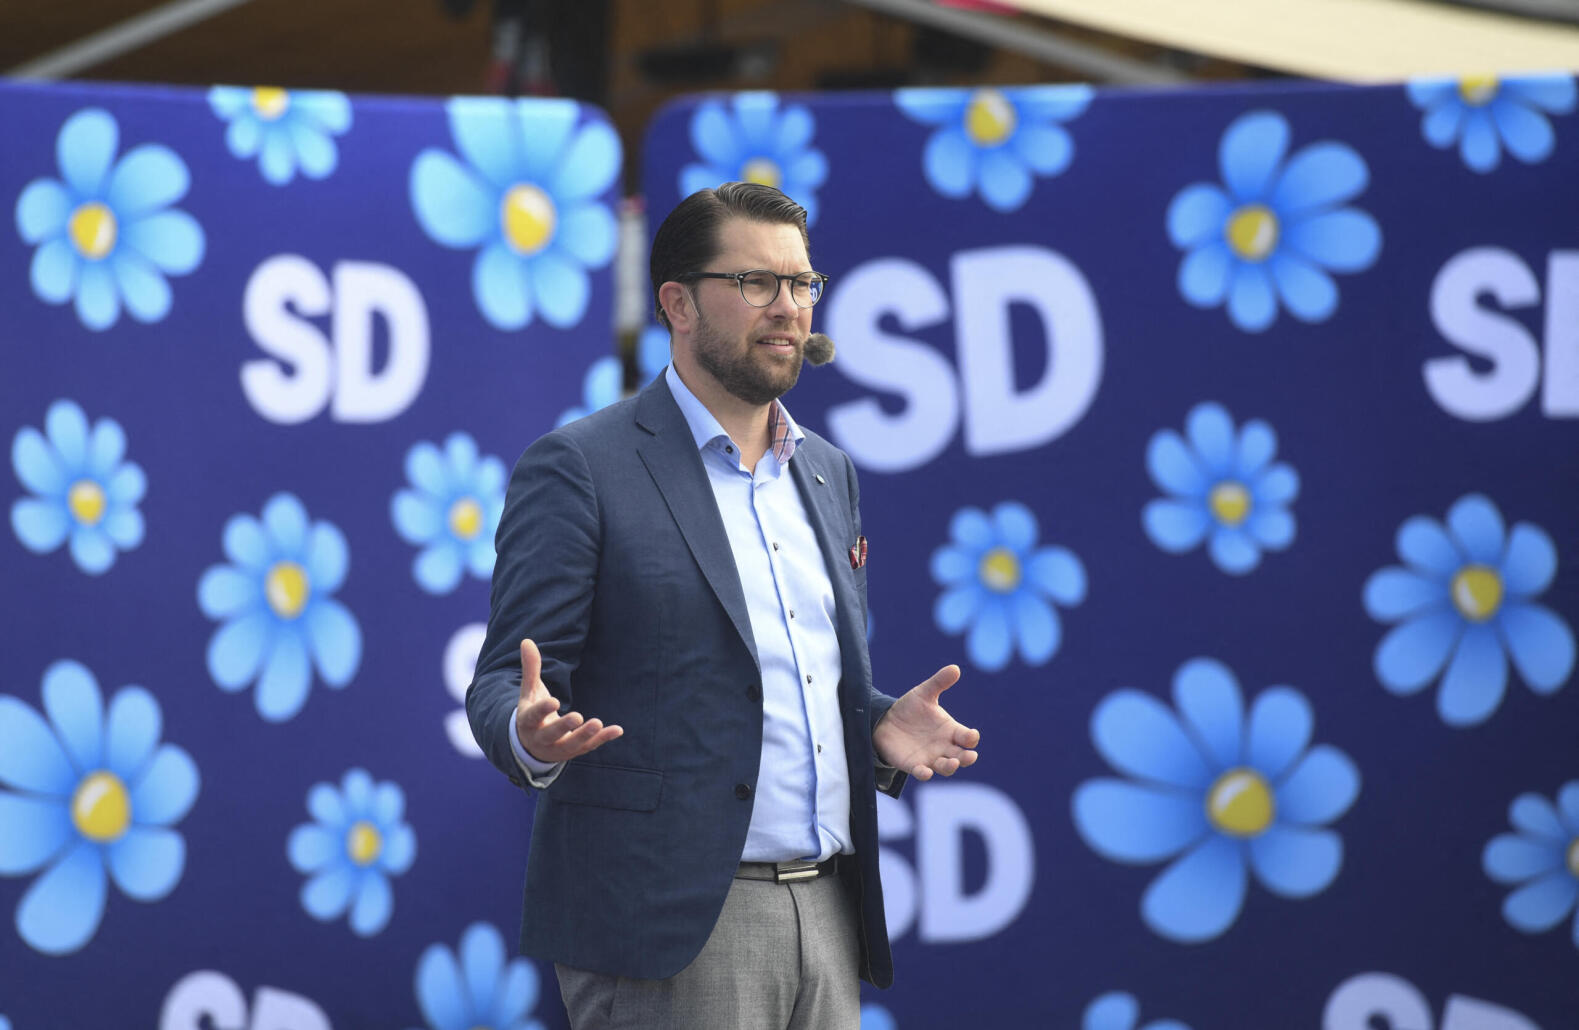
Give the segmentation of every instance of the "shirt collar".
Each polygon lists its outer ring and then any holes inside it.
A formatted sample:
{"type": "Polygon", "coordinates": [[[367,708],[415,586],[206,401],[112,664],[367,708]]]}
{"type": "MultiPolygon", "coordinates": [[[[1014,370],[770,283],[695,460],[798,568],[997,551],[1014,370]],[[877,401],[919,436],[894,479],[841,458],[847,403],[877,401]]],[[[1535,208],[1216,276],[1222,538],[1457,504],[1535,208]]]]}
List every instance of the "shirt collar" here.
{"type": "MultiPolygon", "coordinates": [[[[729,439],[728,435],[716,418],[682,381],[671,362],[665,370],[665,380],[686,421],[698,449],[702,450],[715,441],[729,439]]],[[[769,412],[769,430],[771,438],[771,451],[781,464],[787,464],[805,435],[780,400],[775,400],[769,412]]]]}

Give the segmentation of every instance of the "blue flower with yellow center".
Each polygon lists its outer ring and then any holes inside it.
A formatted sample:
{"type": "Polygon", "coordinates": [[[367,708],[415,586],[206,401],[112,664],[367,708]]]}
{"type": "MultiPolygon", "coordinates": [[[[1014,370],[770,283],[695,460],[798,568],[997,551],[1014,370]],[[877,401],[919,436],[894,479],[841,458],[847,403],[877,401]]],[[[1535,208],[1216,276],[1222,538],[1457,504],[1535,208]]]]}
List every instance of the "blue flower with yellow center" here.
{"type": "Polygon", "coordinates": [[[734,94],[726,108],[724,100],[705,100],[695,109],[690,122],[690,136],[694,150],[704,161],[683,166],[679,178],[679,192],[683,196],[733,180],[775,187],[806,210],[808,226],[816,223],[818,208],[816,192],[828,177],[828,162],[823,152],[809,146],[816,129],[813,116],[804,105],[780,105],[779,97],[772,92],[754,91],[734,94]]]}
{"type": "Polygon", "coordinates": [[[925,144],[923,168],[927,181],[942,196],[961,200],[978,191],[986,205],[1002,213],[1022,208],[1032,193],[1034,177],[1051,177],[1062,173],[1073,160],[1074,144],[1062,123],[1083,114],[1094,95],[1091,88],[1082,84],[1009,88],[906,88],[895,91],[894,102],[902,112],[915,121],[938,127],[925,144]]]}
{"type": "Polygon", "coordinates": [[[1289,686],[1272,686],[1258,694],[1246,718],[1239,684],[1230,669],[1216,660],[1197,658],[1182,664],[1172,683],[1176,713],[1151,695],[1125,688],[1106,696],[1092,715],[1093,744],[1112,767],[1134,779],[1103,778],[1085,781],[1073,794],[1073,816],[1078,831],[1089,846],[1110,861],[1147,865],[1178,856],[1147,888],[1141,903],[1142,919],[1151,930],[1173,941],[1193,944],[1219,936],[1233,924],[1244,905],[1249,870],[1263,887],[1285,898],[1308,898],[1327,888],[1339,872],[1343,850],[1341,836],[1323,827],[1347,811],[1357,797],[1361,776],[1345,753],[1327,745],[1309,746],[1315,718],[1306,696],[1289,686]]]}
{"type": "Polygon", "coordinates": [[[16,911],[16,929],[30,948],[58,956],[81,949],[95,934],[105,910],[107,879],[134,900],[149,902],[165,898],[181,879],[185,861],[184,838],[172,828],[188,813],[199,791],[199,772],[188,754],[176,745],[160,744],[163,717],[157,700],[141,686],[124,686],[104,706],[97,680],[85,666],[70,660],[53,663],[43,675],[42,693],[45,716],[15,697],[0,695],[0,817],[0,875],[23,875],[48,867],[23,895],[16,911]]]}
{"type": "Polygon", "coordinates": [[[1378,679],[1389,692],[1403,696],[1415,694],[1441,675],[1436,709],[1446,723],[1462,727],[1486,721],[1502,702],[1508,678],[1508,657],[1531,690],[1546,696],[1564,685],[1575,665],[1575,639],[1564,618],[1532,600],[1552,583],[1558,563],[1552,537],[1532,523],[1519,522],[1508,532],[1496,504],[1481,494],[1461,497],[1448,512],[1445,526],[1426,516],[1410,517],[1398,530],[1395,549],[1406,565],[1385,567],[1369,577],[1364,588],[1364,607],[1373,620],[1400,623],[1381,640],[1372,663],[1378,679]]]}
{"type": "Polygon", "coordinates": [[[303,708],[315,668],[329,688],[342,688],[352,679],[360,663],[362,643],[358,621],[333,595],[344,582],[350,556],[344,535],[329,521],[310,522],[300,500],[288,493],[279,493],[266,502],[260,520],[244,513],[231,516],[223,530],[223,547],[230,562],[206,569],[198,585],[198,602],[205,615],[224,624],[212,635],[207,651],[208,672],[222,691],[237,692],[256,681],[255,704],[260,715],[270,722],[286,721],[303,708]]]}
{"type": "Polygon", "coordinates": [[[401,788],[393,782],[375,783],[367,771],[354,767],[344,775],[339,791],[330,783],[316,783],[307,794],[307,807],[315,822],[298,825],[289,836],[286,850],[292,866],[307,879],[299,894],[302,906],[314,919],[330,922],[349,912],[349,926],[359,937],[377,935],[388,924],[394,906],[390,877],[402,875],[412,866],[416,852],[416,837],[410,825],[403,821],[405,800],[401,788]]]}
{"type": "Polygon", "coordinates": [[[289,91],[275,87],[254,87],[215,86],[208,93],[209,104],[215,115],[227,122],[226,143],[232,155],[245,161],[257,157],[262,176],[273,185],[288,185],[298,170],[309,179],[324,179],[336,169],[338,155],[333,136],[347,133],[352,123],[352,105],[343,93],[328,91],[289,91]]]}
{"type": "Polygon", "coordinates": [[[1462,161],[1476,173],[1489,173],[1499,166],[1503,148],[1520,161],[1531,164],[1543,162],[1554,150],[1555,136],[1547,115],[1571,113],[1576,104],[1575,80],[1569,75],[1544,74],[1502,77],[1481,75],[1460,78],[1434,77],[1412,80],[1407,88],[1411,101],[1425,112],[1422,121],[1422,136],[1433,146],[1442,150],[1457,144],[1462,161]]]}
{"type": "Polygon", "coordinates": [[[1155,484],[1171,496],[1150,501],[1143,510],[1143,526],[1148,536],[1160,548],[1176,555],[1193,549],[1207,539],[1210,558],[1224,573],[1246,574],[1259,564],[1263,550],[1283,550],[1293,542],[1296,530],[1295,518],[1287,506],[1296,498],[1300,481],[1293,467],[1276,461],[1276,434],[1264,421],[1250,420],[1238,432],[1224,407],[1211,401],[1193,407],[1186,419],[1187,439],[1168,428],[1153,434],[1147,449],[1147,468],[1155,484]]]}
{"type": "Polygon", "coordinates": [[[39,178],[28,184],[17,200],[16,223],[24,243],[37,246],[31,266],[31,285],[38,298],[57,306],[73,299],[78,317],[89,330],[105,330],[117,323],[123,305],[132,318],[148,324],[162,320],[172,307],[172,291],[164,276],[189,274],[200,265],[206,244],[201,227],[188,213],[170,207],[186,195],[190,180],[186,165],[170,148],[154,144],[138,145],[116,161],[120,130],[114,118],[102,109],[86,109],[71,116],[62,127],[56,144],[61,179],[39,178]]]}
{"type": "MultiPolygon", "coordinates": [[[[1503,885],[1519,885],[1504,901],[1502,912],[1508,923],[1523,933],[1544,933],[1557,925],[1575,909],[1579,896],[1579,781],[1570,781],[1559,790],[1555,805],[1536,793],[1519,795],[1510,806],[1509,819],[1517,833],[1500,834],[1488,842],[1481,859],[1486,876],[1503,885]]],[[[1579,948],[1579,916],[1575,918],[1571,932],[1574,944],[1579,948]]]]}
{"type": "Polygon", "coordinates": [[[20,498],[11,507],[13,532],[27,549],[38,554],[50,553],[69,540],[70,555],[79,568],[90,574],[102,574],[114,564],[118,550],[131,550],[143,543],[145,523],[137,506],[146,491],[146,477],[138,464],[124,460],[127,437],[115,419],[101,418],[91,426],[79,405],[64,399],[55,401],[46,413],[44,434],[31,426],[21,429],[13,440],[12,461],[18,480],[36,496],[20,498]]]}
{"type": "Polygon", "coordinates": [[[422,548],[413,563],[413,575],[421,588],[436,595],[453,591],[466,571],[485,581],[491,576],[495,562],[494,536],[504,505],[506,470],[501,460],[492,456],[480,457],[475,439],[459,431],[448,436],[442,453],[433,443],[419,442],[408,451],[405,464],[407,477],[413,489],[400,489],[391,500],[391,516],[397,532],[409,543],[422,548]]]}
{"type": "MultiPolygon", "coordinates": [[[[610,355],[596,359],[588,369],[584,377],[581,404],[564,411],[555,424],[561,426],[615,403],[625,396],[623,363],[618,357],[610,355]]],[[[666,367],[669,356],[669,336],[667,331],[655,326],[648,326],[640,335],[637,342],[638,390],[652,382],[666,367]]]]}
{"type": "Polygon", "coordinates": [[[1187,252],[1178,272],[1178,289],[1191,305],[1208,309],[1227,302],[1230,321],[1245,332],[1260,332],[1274,324],[1280,302],[1295,318],[1308,323],[1324,322],[1336,312],[1339,296],[1330,272],[1355,273],[1370,267],[1379,255],[1382,233],[1370,214],[1344,205],[1367,187],[1369,174],[1365,161],[1352,147],[1333,141],[1317,142],[1288,155],[1290,129],[1287,121],[1276,112],[1260,111],[1238,117],[1221,138],[1218,157],[1224,185],[1197,182],[1174,197],[1167,212],[1167,230],[1174,245],[1187,252]]]}
{"type": "Polygon", "coordinates": [[[553,328],[568,329],[582,321],[590,299],[589,269],[607,265],[615,253],[617,234],[613,211],[598,198],[616,181],[622,159],[618,135],[591,110],[565,99],[462,98],[452,99],[447,106],[450,129],[463,161],[442,150],[424,149],[413,164],[410,179],[411,202],[419,224],[432,240],[455,249],[479,249],[472,270],[472,291],[484,319],[500,330],[520,329],[539,317],[553,328]]]}
{"type": "Polygon", "coordinates": [[[543,1024],[530,1016],[539,998],[540,978],[536,967],[526,958],[508,958],[502,934],[493,926],[479,922],[466,928],[455,952],[436,942],[422,952],[415,976],[415,990],[428,1030],[542,1030],[543,1024]]]}
{"type": "Polygon", "coordinates": [[[937,549],[931,557],[931,576],[945,589],[935,604],[934,620],[943,632],[954,635],[969,631],[966,644],[971,663],[987,672],[1004,669],[1016,650],[1029,665],[1044,665],[1056,653],[1061,641],[1061,627],[1055,604],[1067,607],[1083,603],[1088,585],[1081,560],[1064,547],[1036,547],[1039,531],[1035,515],[1022,503],[1010,501],[998,504],[990,514],[974,507],[961,508],[950,520],[952,542],[937,549]]]}
{"type": "MultiPolygon", "coordinates": [[[[1103,994],[1092,1001],[1085,1009],[1082,1020],[1082,1030],[1136,1030],[1139,1023],[1139,1002],[1134,996],[1125,992],[1114,991],[1103,994]]],[[[1166,1019],[1148,1022],[1138,1030],[1190,1030],[1186,1025],[1175,1020],[1166,1019]]]]}

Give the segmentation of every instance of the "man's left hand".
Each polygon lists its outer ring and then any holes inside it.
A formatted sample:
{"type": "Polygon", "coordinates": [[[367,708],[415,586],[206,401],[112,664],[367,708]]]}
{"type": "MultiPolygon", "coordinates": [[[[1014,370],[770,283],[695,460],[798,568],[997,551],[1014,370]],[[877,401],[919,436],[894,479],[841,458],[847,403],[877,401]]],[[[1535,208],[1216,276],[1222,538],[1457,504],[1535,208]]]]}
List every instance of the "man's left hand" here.
{"type": "Polygon", "coordinates": [[[948,665],[900,697],[878,723],[873,732],[873,744],[879,759],[923,782],[935,773],[947,776],[976,762],[980,733],[955,721],[939,704],[939,695],[958,681],[961,674],[958,665],[948,665]]]}

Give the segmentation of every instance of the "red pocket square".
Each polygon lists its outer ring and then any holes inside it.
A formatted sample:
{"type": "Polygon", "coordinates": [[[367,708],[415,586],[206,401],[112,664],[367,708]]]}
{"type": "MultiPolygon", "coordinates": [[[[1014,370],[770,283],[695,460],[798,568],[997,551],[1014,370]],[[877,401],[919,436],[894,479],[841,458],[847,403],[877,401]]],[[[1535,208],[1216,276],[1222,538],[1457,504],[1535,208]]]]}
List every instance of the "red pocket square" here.
{"type": "Polygon", "coordinates": [[[849,556],[852,569],[859,569],[865,566],[867,562],[868,550],[867,538],[863,536],[858,537],[857,543],[849,549],[849,556]]]}

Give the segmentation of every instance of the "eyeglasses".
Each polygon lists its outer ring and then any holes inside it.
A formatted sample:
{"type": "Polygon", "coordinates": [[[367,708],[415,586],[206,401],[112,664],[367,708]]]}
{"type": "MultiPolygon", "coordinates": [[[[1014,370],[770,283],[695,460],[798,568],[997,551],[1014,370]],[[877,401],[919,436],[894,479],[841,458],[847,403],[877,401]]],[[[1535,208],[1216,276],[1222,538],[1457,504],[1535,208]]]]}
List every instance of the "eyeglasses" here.
{"type": "Polygon", "coordinates": [[[791,299],[800,308],[811,308],[820,300],[829,277],[820,273],[810,271],[792,275],[774,273],[765,269],[756,269],[735,273],[692,272],[678,278],[682,280],[709,278],[735,281],[744,300],[753,307],[761,308],[769,306],[777,299],[783,282],[789,282],[791,299]]]}

